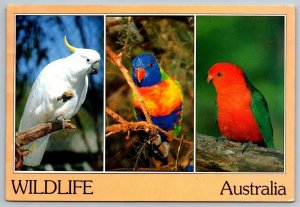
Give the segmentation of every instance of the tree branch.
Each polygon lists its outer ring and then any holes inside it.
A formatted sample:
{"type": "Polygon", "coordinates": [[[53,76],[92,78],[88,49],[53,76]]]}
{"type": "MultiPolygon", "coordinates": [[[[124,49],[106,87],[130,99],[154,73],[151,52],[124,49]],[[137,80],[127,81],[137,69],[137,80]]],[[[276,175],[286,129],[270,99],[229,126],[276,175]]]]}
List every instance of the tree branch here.
{"type": "Polygon", "coordinates": [[[152,121],[149,114],[145,104],[143,101],[142,97],[136,87],[131,77],[130,76],[128,71],[122,63],[122,53],[121,53],[117,55],[113,52],[109,46],[106,46],[106,51],[109,61],[110,61],[119,68],[127,82],[130,87],[137,98],[140,104],[141,109],[143,112],[145,116],[147,122],[152,123],[152,121]]]}
{"type": "MultiPolygon", "coordinates": [[[[108,107],[106,107],[106,113],[112,117],[115,121],[119,122],[119,124],[114,124],[106,127],[106,137],[108,137],[114,134],[119,133],[125,133],[131,131],[143,131],[147,132],[152,131],[158,131],[170,137],[174,140],[181,142],[181,138],[175,137],[173,136],[169,133],[158,126],[154,124],[143,121],[137,122],[129,122],[124,119],[108,107]]],[[[194,144],[193,142],[183,139],[182,142],[188,145],[193,146],[194,144]]]]}
{"type": "Polygon", "coordinates": [[[127,121],[125,120],[120,116],[108,107],[106,107],[106,110],[105,110],[107,114],[111,116],[114,120],[122,124],[127,123],[127,121]]]}
{"type": "Polygon", "coordinates": [[[216,137],[207,136],[202,134],[196,134],[197,145],[196,162],[197,168],[195,170],[205,172],[271,172],[284,172],[284,155],[277,149],[273,149],[255,146],[249,146],[243,154],[242,152],[245,146],[240,143],[226,140],[227,141],[220,141],[216,142],[216,137]]]}
{"type": "Polygon", "coordinates": [[[28,155],[29,152],[25,150],[25,151],[19,148],[33,141],[43,137],[56,131],[62,130],[63,128],[66,129],[72,129],[72,130],[76,129],[76,126],[71,123],[70,124],[70,120],[65,120],[64,123],[64,127],[61,121],[57,121],[39,124],[39,125],[33,127],[20,132],[17,132],[15,136],[15,169],[18,170],[23,166],[23,157],[27,155],[28,155]]]}
{"type": "MultiPolygon", "coordinates": [[[[36,126],[23,131],[19,132],[16,133],[16,144],[20,147],[29,143],[35,140],[59,130],[63,129],[63,126],[61,122],[60,121],[57,121],[53,122],[43,123],[36,126]]],[[[64,121],[65,129],[76,129],[76,126],[71,123],[67,120],[64,121]]]]}

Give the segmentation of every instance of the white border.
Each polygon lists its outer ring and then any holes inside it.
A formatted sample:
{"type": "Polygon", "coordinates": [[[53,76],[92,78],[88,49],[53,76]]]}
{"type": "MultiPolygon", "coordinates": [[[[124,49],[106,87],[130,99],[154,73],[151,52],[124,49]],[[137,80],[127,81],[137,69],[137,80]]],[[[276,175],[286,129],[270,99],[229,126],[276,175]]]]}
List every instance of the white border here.
{"type": "Polygon", "coordinates": [[[106,132],[105,134],[106,126],[106,111],[105,113],[106,105],[106,17],[104,14],[103,19],[103,28],[104,26],[103,33],[103,68],[103,90],[103,129],[102,154],[103,158],[102,169],[103,174],[105,172],[106,164],[105,165],[106,153],[106,132]]]}

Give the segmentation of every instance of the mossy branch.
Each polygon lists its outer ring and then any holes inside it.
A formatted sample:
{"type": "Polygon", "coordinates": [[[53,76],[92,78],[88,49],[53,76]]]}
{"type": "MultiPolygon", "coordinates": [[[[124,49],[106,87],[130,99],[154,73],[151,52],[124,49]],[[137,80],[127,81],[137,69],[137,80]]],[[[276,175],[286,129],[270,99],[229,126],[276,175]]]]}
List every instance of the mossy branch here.
{"type": "Polygon", "coordinates": [[[216,142],[217,138],[201,134],[197,134],[196,137],[197,142],[196,155],[196,170],[204,172],[284,172],[284,154],[277,149],[266,148],[262,147],[254,146],[249,146],[243,154],[242,152],[246,145],[237,142],[227,141],[229,140],[216,142]]]}

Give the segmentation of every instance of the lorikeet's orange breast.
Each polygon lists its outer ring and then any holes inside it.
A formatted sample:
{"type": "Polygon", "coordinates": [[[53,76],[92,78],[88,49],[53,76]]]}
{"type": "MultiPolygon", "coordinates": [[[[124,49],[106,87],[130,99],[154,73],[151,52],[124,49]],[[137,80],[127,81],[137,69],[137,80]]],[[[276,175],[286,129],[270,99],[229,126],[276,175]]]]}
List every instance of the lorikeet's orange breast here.
{"type": "Polygon", "coordinates": [[[238,91],[231,90],[227,93],[225,88],[223,93],[218,93],[217,97],[218,119],[218,123],[220,130],[221,134],[225,136],[230,140],[241,142],[251,142],[259,144],[264,144],[263,139],[261,134],[260,129],[253,114],[251,110],[251,104],[252,100],[251,97],[251,93],[246,87],[244,91],[240,87],[238,91]]]}
{"type": "MultiPolygon", "coordinates": [[[[177,82],[169,78],[169,79],[160,82],[160,83],[153,86],[137,88],[142,97],[145,104],[151,116],[155,116],[155,117],[167,115],[169,114],[181,105],[183,101],[183,96],[180,88],[177,82]]],[[[139,103],[136,97],[135,95],[133,101],[134,105],[136,108],[140,108],[139,103]]]]}

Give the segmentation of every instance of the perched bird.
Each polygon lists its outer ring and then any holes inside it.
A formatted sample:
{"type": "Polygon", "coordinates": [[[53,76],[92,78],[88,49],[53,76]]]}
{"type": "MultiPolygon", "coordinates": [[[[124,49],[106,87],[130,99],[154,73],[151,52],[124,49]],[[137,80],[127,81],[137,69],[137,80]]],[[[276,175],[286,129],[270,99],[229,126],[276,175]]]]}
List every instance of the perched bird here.
{"type": "Polygon", "coordinates": [[[254,87],[245,74],[238,66],[230,63],[223,62],[213,65],[208,71],[208,75],[207,79],[208,83],[212,82],[215,87],[217,95],[216,101],[217,107],[217,120],[221,135],[230,140],[245,143],[251,143],[270,148],[274,148],[273,137],[273,131],[271,123],[267,104],[265,99],[259,90],[254,87]]]}
{"type": "MultiPolygon", "coordinates": [[[[70,45],[64,36],[64,40],[65,46],[73,53],[66,58],[55,60],[44,67],[36,79],[31,89],[20,123],[18,131],[22,131],[42,123],[58,120],[63,122],[65,120],[69,119],[77,113],[84,101],[86,97],[88,86],[88,74],[97,74],[99,67],[100,56],[99,53],[93,50],[89,49],[76,48],[70,45]]],[[[23,164],[29,166],[36,166],[40,164],[47,146],[48,139],[50,135],[48,135],[27,144],[21,148],[24,150],[28,150],[29,154],[25,156],[23,164]]]]}
{"type": "MultiPolygon", "coordinates": [[[[179,83],[175,80],[169,77],[163,69],[159,65],[155,57],[148,53],[144,53],[135,57],[132,61],[132,74],[133,80],[138,90],[141,95],[154,124],[169,132],[174,136],[178,135],[181,129],[183,102],[183,94],[179,83]]],[[[137,120],[146,120],[140,106],[140,104],[136,96],[133,96],[133,103],[137,120]]],[[[167,138],[164,134],[158,134],[161,141],[155,144],[157,147],[161,144],[165,145],[165,151],[160,155],[165,159],[169,153],[169,146],[167,138]]]]}

